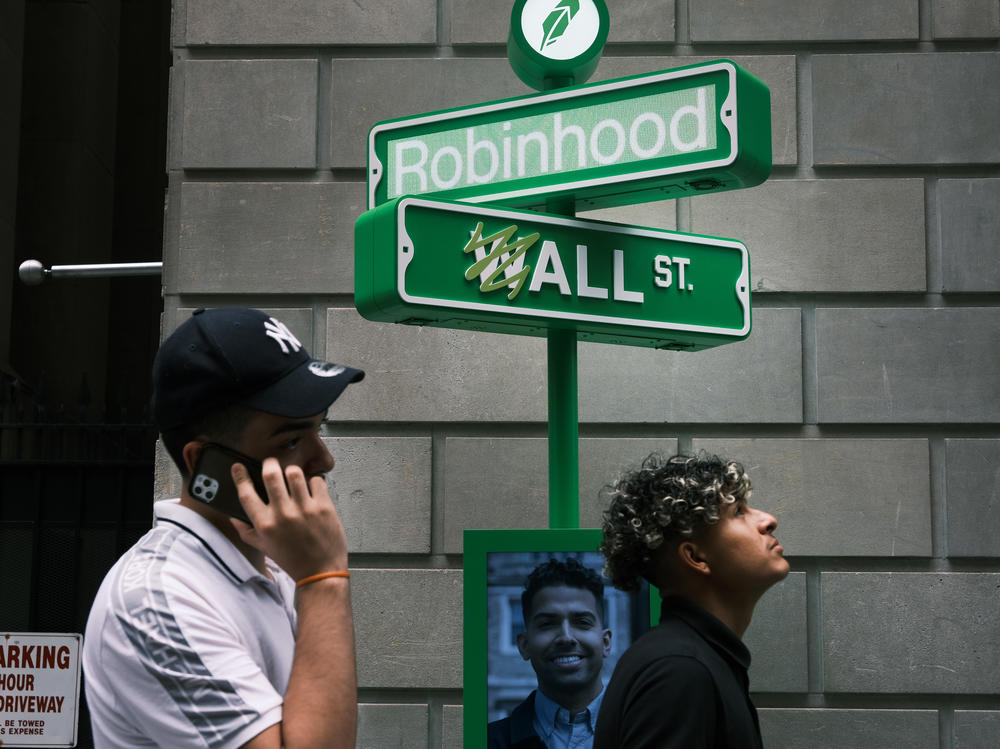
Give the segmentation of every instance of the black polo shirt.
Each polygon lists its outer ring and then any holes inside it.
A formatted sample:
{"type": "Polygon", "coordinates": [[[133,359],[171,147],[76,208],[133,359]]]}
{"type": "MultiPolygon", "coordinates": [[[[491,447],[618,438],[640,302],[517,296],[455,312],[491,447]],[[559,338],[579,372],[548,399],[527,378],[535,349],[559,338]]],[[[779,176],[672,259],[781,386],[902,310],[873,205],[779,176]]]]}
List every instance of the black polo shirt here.
{"type": "Polygon", "coordinates": [[[749,697],[747,672],[751,654],[736,634],[708,612],[680,597],[669,597],[663,601],[660,624],[636,640],[621,657],[608,684],[596,727],[593,749],[762,749],[757,713],[749,697]]]}

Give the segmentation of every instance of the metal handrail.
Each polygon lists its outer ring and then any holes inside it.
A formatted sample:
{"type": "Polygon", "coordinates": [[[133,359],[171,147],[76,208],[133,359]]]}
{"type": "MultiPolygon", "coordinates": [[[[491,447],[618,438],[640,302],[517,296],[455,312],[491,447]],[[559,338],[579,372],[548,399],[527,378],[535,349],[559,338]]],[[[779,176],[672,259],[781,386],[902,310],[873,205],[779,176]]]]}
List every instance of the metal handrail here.
{"type": "Polygon", "coordinates": [[[29,259],[20,264],[18,274],[21,280],[25,285],[34,286],[39,285],[49,278],[80,277],[103,277],[146,276],[161,275],[163,262],[121,263],[57,265],[47,268],[39,260],[29,259]]]}

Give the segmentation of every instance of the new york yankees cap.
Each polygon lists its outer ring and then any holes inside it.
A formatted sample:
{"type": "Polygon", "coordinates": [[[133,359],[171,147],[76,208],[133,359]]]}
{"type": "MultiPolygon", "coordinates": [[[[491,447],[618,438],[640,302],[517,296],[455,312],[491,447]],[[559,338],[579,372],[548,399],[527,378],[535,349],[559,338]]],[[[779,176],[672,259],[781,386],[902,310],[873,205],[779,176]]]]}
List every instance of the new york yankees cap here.
{"type": "Polygon", "coordinates": [[[283,323],[263,311],[242,307],[199,308],[162,343],[154,359],[152,408],[154,421],[161,432],[197,423],[209,412],[236,404],[292,419],[307,418],[326,410],[348,385],[363,379],[364,371],[314,359],[283,323]]]}

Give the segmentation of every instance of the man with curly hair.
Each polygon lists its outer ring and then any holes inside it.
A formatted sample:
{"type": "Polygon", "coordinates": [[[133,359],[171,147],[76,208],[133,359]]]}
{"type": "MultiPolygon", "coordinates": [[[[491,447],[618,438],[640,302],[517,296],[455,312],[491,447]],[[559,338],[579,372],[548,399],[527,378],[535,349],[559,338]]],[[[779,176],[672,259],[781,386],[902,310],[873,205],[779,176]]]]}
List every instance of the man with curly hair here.
{"type": "Polygon", "coordinates": [[[748,693],[749,652],[741,639],[751,620],[756,603],[768,588],[786,577],[790,567],[773,533],[778,522],[772,515],[748,506],[752,487],[741,464],[702,454],[697,457],[652,455],[608,488],[610,503],[604,514],[602,551],[606,560],[605,573],[620,590],[636,590],[641,577],[657,588],[663,598],[660,625],[639,638],[619,660],[605,694],[595,733],[594,749],[760,749],[762,745],[757,714],[748,693]]]}
{"type": "Polygon", "coordinates": [[[603,695],[602,667],[611,650],[611,632],[604,624],[604,582],[598,574],[572,557],[563,561],[554,558],[537,566],[526,579],[521,603],[526,630],[517,636],[518,650],[523,659],[530,662],[537,678],[538,687],[508,717],[489,723],[487,731],[489,749],[559,749],[591,749],[595,724],[603,695]]]}

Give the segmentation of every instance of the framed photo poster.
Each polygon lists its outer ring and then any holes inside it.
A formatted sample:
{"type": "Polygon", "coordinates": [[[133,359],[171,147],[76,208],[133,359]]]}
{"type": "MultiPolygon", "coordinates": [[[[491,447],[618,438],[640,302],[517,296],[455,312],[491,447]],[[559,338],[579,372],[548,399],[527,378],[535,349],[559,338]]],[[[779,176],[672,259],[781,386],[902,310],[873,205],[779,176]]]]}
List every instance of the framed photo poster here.
{"type": "MultiPolygon", "coordinates": [[[[539,686],[522,608],[522,597],[529,575],[551,574],[569,568],[579,576],[581,567],[593,571],[582,575],[601,578],[593,587],[603,586],[602,601],[571,584],[602,617],[601,625],[609,641],[595,649],[608,653],[593,668],[600,668],[600,680],[606,684],[619,657],[637,637],[650,627],[653,615],[659,617],[658,605],[653,607],[648,586],[636,593],[619,592],[602,575],[603,557],[597,550],[602,537],[600,529],[540,529],[532,530],[466,530],[464,534],[464,589],[463,744],[466,749],[484,749],[487,744],[487,724],[508,717],[539,686]]],[[[537,610],[541,594],[536,594],[532,607],[537,610]]]]}

